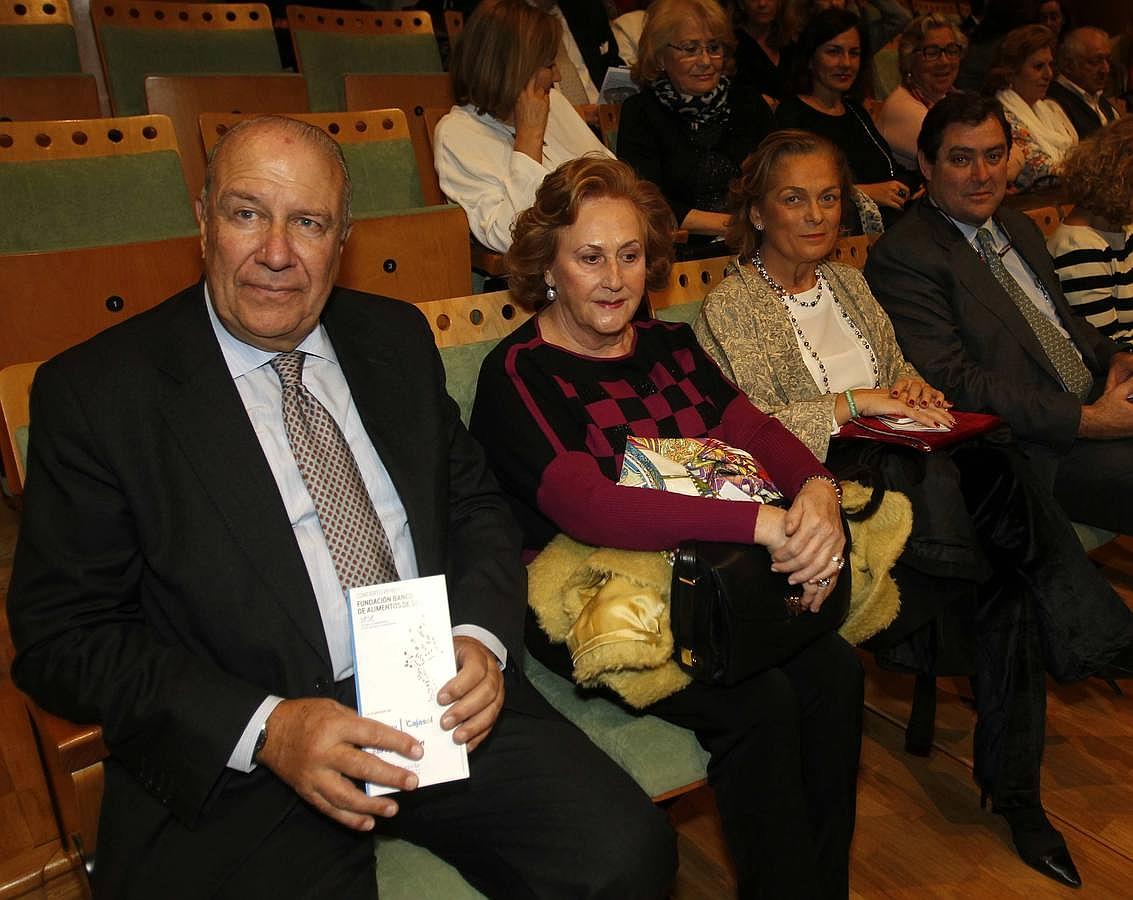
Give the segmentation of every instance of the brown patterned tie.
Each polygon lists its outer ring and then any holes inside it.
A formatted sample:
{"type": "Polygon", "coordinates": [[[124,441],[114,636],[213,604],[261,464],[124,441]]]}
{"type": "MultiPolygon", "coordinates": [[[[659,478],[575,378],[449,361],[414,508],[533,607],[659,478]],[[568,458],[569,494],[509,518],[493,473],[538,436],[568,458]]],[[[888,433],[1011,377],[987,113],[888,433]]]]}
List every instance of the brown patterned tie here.
{"type": "Polygon", "coordinates": [[[340,582],[344,590],[354,587],[399,580],[389,541],[364,485],[354,457],[341,431],[327,410],[302,383],[302,372],[306,354],[300,350],[276,355],[270,363],[281,381],[283,420],[295,460],[312,500],[340,582]]]}
{"type": "Polygon", "coordinates": [[[1093,383],[1093,377],[1079,355],[1072,342],[1058,330],[1054,323],[1037,308],[1006,267],[996,248],[992,234],[988,228],[984,227],[977,230],[977,238],[983,257],[997,280],[1014,302],[1031,328],[1066,389],[1081,398],[1085,398],[1093,383]]]}

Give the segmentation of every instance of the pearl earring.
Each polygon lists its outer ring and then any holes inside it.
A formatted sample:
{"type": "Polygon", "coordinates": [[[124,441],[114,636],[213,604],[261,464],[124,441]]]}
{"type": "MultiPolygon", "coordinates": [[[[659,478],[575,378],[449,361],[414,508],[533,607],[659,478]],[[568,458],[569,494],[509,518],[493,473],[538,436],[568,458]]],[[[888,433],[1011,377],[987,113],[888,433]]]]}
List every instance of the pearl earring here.
{"type": "Polygon", "coordinates": [[[554,286],[548,286],[546,290],[546,299],[548,304],[553,303],[557,298],[557,292],[554,286]]]}
{"type": "Polygon", "coordinates": [[[759,223],[754,223],[754,226],[757,231],[762,231],[764,226],[761,222],[757,222],[759,223]]]}

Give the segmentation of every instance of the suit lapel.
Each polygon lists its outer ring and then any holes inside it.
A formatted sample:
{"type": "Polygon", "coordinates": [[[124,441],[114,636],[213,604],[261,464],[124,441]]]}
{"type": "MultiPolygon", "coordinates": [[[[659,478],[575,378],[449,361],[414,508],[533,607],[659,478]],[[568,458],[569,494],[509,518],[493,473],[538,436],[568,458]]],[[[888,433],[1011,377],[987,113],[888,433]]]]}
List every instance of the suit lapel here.
{"type": "Polygon", "coordinates": [[[991,312],[1015,338],[1019,344],[1054,381],[1060,384],[1061,380],[1031,328],[1014,302],[997,280],[989,267],[960,232],[942,212],[926,204],[924,213],[931,217],[934,234],[950,259],[956,276],[974,300],[991,312]]]}
{"type": "Polygon", "coordinates": [[[330,658],[317,602],[279,491],[217,343],[205,309],[201,285],[187,294],[168,337],[155,345],[157,365],[170,377],[162,405],[163,415],[225,527],[307,641],[330,667],[330,658]]]}

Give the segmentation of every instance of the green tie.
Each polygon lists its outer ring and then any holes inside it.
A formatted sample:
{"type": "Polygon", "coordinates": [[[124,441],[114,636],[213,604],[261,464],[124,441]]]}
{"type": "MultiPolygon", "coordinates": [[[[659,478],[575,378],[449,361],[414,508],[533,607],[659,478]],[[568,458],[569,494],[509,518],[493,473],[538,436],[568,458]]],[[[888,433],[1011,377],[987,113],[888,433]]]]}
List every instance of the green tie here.
{"type": "Polygon", "coordinates": [[[1066,389],[1082,399],[1086,397],[1093,383],[1093,377],[1070,340],[1038,309],[1005,266],[996,248],[991,231],[984,226],[977,231],[977,238],[983,257],[996,279],[1012,299],[1031,328],[1066,389]]]}

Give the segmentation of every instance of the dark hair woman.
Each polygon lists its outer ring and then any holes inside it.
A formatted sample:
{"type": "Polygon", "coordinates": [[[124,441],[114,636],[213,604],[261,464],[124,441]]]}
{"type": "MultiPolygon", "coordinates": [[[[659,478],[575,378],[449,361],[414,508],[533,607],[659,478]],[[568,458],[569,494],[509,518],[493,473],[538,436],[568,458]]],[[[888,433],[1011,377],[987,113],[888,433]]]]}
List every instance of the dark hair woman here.
{"type": "Polygon", "coordinates": [[[831,8],[817,13],[804,28],[798,44],[795,65],[795,96],[785,99],[776,110],[775,124],[781,128],[802,129],[821,135],[843,149],[849,161],[856,191],[851,192],[850,221],[843,223],[850,233],[878,233],[898,216],[918,180],[915,175],[900,168],[884,138],[874,125],[870,115],[854,97],[864,53],[861,25],[858,16],[846,10],[831,8]]]}

